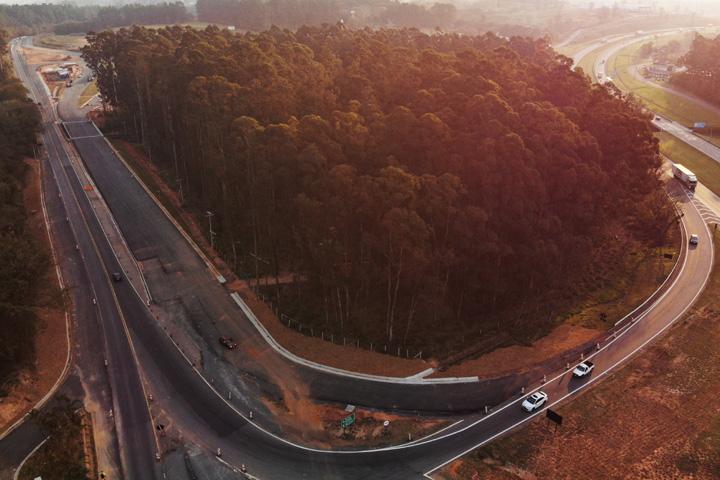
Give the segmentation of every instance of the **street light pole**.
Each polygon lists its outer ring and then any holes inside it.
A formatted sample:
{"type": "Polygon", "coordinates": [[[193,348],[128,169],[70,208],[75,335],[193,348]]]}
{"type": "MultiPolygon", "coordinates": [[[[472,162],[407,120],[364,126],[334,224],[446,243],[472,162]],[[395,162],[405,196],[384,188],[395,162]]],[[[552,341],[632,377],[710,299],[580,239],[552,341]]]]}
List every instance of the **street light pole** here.
{"type": "Polygon", "coordinates": [[[214,233],[212,227],[212,218],[214,215],[214,213],[210,211],[206,211],[206,215],[209,221],[209,234],[211,245],[211,249],[214,250],[214,233]]]}

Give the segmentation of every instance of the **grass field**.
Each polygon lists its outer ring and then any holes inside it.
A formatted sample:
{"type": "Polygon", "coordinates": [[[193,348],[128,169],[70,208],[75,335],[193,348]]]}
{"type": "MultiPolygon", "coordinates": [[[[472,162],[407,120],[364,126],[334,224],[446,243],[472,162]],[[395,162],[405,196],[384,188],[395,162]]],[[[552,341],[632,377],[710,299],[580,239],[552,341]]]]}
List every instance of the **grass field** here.
{"type": "Polygon", "coordinates": [[[78,35],[56,35],[44,34],[37,37],[35,41],[36,45],[48,48],[57,49],[78,51],[87,43],[84,36],[78,35]]]}
{"type": "Polygon", "coordinates": [[[98,93],[97,85],[95,81],[89,83],[84,90],[78,100],[78,106],[81,107],[93,97],[98,93]]]}
{"type": "Polygon", "coordinates": [[[660,152],[674,162],[683,164],[696,174],[700,182],[716,194],[720,196],[720,164],[691,146],[685,143],[668,133],[660,132],[655,135],[660,141],[660,152]]]}
{"type": "MultiPolygon", "coordinates": [[[[647,83],[637,78],[633,71],[634,66],[640,62],[636,54],[644,42],[639,42],[626,47],[608,60],[608,74],[613,78],[614,82],[622,91],[632,94],[650,109],[656,113],[678,122],[689,127],[696,122],[702,121],[712,124],[720,124],[720,114],[688,100],[682,97],[647,83]]],[[[660,43],[665,43],[674,39],[678,40],[683,39],[687,40],[687,34],[667,37],[660,43]]]]}

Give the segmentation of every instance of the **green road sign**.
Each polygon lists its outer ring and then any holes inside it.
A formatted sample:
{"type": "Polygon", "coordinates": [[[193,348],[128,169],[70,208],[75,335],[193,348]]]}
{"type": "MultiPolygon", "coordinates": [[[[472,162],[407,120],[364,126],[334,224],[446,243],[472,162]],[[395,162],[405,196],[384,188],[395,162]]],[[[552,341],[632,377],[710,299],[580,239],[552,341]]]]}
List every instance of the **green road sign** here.
{"type": "Polygon", "coordinates": [[[344,429],[352,425],[355,421],[355,414],[354,412],[349,415],[341,420],[340,424],[343,429],[344,429]]]}

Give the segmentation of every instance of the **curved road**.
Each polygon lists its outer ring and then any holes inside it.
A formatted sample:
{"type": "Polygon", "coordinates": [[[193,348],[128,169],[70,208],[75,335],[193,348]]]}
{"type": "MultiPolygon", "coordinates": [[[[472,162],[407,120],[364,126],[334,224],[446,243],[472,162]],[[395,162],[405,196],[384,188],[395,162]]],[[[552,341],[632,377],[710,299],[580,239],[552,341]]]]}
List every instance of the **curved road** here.
{"type": "MultiPolygon", "coordinates": [[[[112,288],[110,295],[101,298],[102,304],[119,305],[122,317],[127,321],[144,376],[151,380],[156,400],[178,431],[182,431],[187,439],[211,451],[221,447],[224,459],[234,464],[247,463],[251,473],[261,478],[275,479],[292,478],[324,479],[339,478],[414,478],[433,471],[442,464],[522,424],[542,412],[530,415],[521,412],[518,404],[522,398],[518,388],[503,393],[512,399],[488,414],[471,416],[433,438],[408,445],[363,452],[332,452],[315,450],[292,444],[249,422],[240,415],[241,409],[221,396],[194,370],[188,367],[186,360],[154,320],[143,301],[125,284],[109,284],[106,273],[118,268],[109,244],[96,223],[87,221],[88,241],[80,246],[85,257],[90,257],[95,250],[100,264],[88,263],[88,270],[98,283],[112,288]]],[[[665,330],[689,308],[700,293],[709,275],[713,258],[712,240],[701,216],[684,194],[679,193],[685,229],[702,237],[697,249],[684,249],[669,289],[647,310],[621,329],[617,338],[604,343],[592,357],[597,366],[593,378],[577,381],[561,370],[557,376],[550,376],[543,388],[550,396],[550,406],[566,399],[606,374],[665,330]]],[[[86,164],[115,214],[122,209],[117,204],[126,199],[101,180],[105,167],[112,181],[125,187],[133,183],[126,172],[113,171],[121,163],[99,149],[99,140],[96,136],[83,147],[84,140],[75,142],[86,164]]],[[[148,438],[130,448],[147,451],[145,455],[139,454],[134,474],[126,478],[157,478],[155,469],[142,462],[154,451],[146,428],[152,425],[143,414],[142,386],[128,386],[121,404],[138,406],[126,410],[135,412],[139,420],[129,426],[128,435],[144,432],[137,439],[148,438]]],[[[416,395],[414,385],[403,385],[404,396],[427,395],[439,399],[443,392],[437,385],[423,385],[416,395]]],[[[354,392],[371,394],[378,386],[354,381],[354,392]]],[[[31,74],[29,80],[36,95],[41,95],[36,79],[31,74]]],[[[119,218],[118,222],[127,238],[134,234],[119,218]]],[[[128,342],[119,334],[111,340],[121,345],[128,342]]],[[[77,192],[78,204],[84,205],[81,192],[77,192]]],[[[346,384],[338,382],[337,389],[345,388],[346,384]]],[[[126,365],[132,378],[132,365],[126,365]]],[[[452,406],[453,398],[443,400],[452,406]]],[[[126,356],[125,364],[133,364],[126,356]]]]}

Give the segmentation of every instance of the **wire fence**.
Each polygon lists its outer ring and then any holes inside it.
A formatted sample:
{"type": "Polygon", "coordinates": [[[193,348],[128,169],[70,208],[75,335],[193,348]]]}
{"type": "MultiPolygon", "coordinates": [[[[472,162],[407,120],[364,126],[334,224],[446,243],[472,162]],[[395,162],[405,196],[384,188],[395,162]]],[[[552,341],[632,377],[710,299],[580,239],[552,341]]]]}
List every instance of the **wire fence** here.
{"type": "Polygon", "coordinates": [[[402,345],[374,342],[357,338],[336,334],[314,326],[308,326],[281,311],[275,303],[266,295],[254,288],[257,297],[271,309],[280,320],[284,324],[289,328],[296,330],[300,333],[338,345],[347,346],[396,356],[401,358],[414,359],[423,359],[423,351],[415,349],[402,345]]]}

